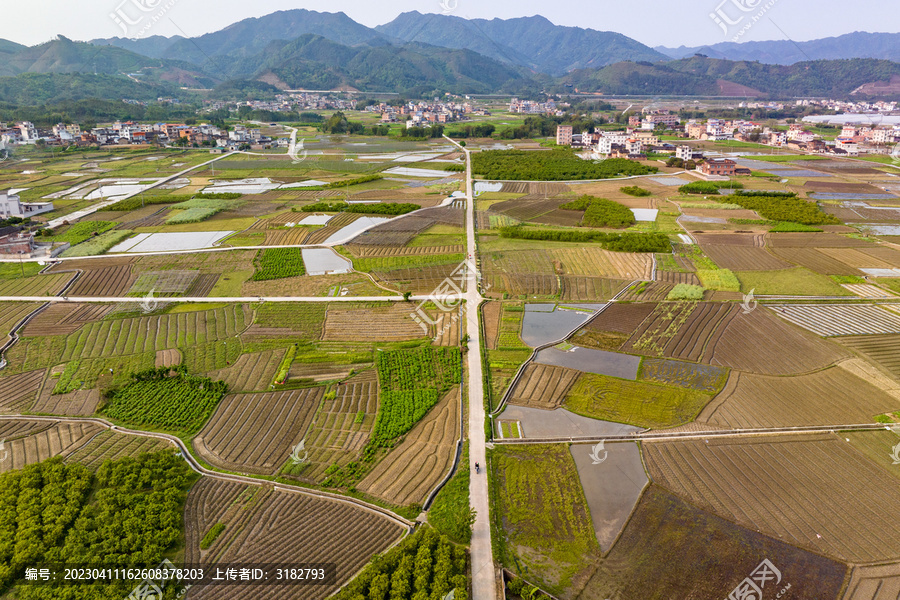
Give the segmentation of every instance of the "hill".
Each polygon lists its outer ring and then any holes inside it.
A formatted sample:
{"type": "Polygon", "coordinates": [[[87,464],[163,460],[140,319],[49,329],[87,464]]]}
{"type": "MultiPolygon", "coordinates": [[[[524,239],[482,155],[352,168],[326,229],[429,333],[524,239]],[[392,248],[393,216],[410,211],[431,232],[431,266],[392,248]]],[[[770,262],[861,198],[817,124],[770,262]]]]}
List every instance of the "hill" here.
{"type": "Polygon", "coordinates": [[[441,14],[422,14],[414,11],[401,14],[392,22],[374,28],[385,35],[408,42],[423,42],[442,47],[472,50],[501,62],[527,67],[532,70],[553,75],[560,75],[576,69],[597,68],[623,60],[644,61],[661,61],[668,57],[622,34],[572,27],[558,26],[541,16],[506,19],[467,19],[441,14]]]}

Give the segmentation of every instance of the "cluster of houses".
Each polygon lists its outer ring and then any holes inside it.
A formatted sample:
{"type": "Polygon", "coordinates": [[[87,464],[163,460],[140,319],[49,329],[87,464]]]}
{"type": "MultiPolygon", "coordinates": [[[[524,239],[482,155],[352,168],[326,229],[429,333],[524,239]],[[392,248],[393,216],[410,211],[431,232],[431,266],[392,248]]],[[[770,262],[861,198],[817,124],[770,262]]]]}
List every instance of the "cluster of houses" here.
{"type": "Polygon", "coordinates": [[[670,144],[660,144],[660,138],[652,131],[629,128],[624,131],[596,131],[592,133],[575,134],[571,126],[560,125],[557,129],[557,145],[569,146],[584,149],[604,157],[623,157],[637,160],[646,158],[646,151],[666,151],[673,152],[675,147],[670,144]]]}
{"type": "Polygon", "coordinates": [[[367,106],[364,111],[381,114],[381,123],[390,123],[402,121],[406,121],[407,128],[418,126],[427,126],[468,120],[473,116],[490,116],[490,112],[482,108],[477,108],[468,102],[423,102],[415,103],[409,102],[400,106],[394,106],[383,103],[367,106]]]}
{"type": "Polygon", "coordinates": [[[556,116],[564,116],[565,112],[561,109],[570,105],[564,104],[557,105],[556,101],[550,100],[546,102],[538,102],[527,100],[520,100],[517,98],[513,98],[510,103],[509,108],[509,113],[556,116]]]}
{"type": "Polygon", "coordinates": [[[49,145],[137,145],[185,143],[190,145],[207,146],[230,150],[249,145],[251,149],[271,148],[276,142],[261,133],[260,129],[238,125],[227,131],[209,124],[192,125],[167,123],[145,124],[118,121],[110,126],[93,128],[89,131],[82,131],[79,125],[60,123],[47,130],[40,130],[28,121],[9,126],[0,122],[0,134],[5,144],[33,144],[40,140],[49,145]]]}

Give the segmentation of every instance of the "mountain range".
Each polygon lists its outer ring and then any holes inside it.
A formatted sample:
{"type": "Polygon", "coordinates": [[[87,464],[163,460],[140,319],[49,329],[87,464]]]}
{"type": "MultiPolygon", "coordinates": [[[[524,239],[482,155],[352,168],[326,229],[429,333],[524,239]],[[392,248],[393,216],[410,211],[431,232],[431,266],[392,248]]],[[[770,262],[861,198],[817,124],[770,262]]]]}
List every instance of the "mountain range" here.
{"type": "Polygon", "coordinates": [[[900,50],[900,34],[854,34],[795,45],[789,42],[753,42],[678,49],[652,48],[618,33],[559,26],[540,16],[505,19],[466,19],[442,14],[403,13],[389,23],[371,29],[342,14],[297,9],[244,20],[216,32],[194,38],[153,36],[141,39],[108,38],[79,43],[63,37],[30,48],[0,39],[0,89],[13,91],[5,100],[27,101],[30,95],[17,87],[15,80],[31,74],[20,86],[30,90],[44,86],[33,101],[51,101],[57,95],[66,99],[89,98],[100,90],[117,97],[109,78],[122,78],[122,92],[139,99],[208,89],[208,97],[246,97],[246,90],[309,89],[399,92],[414,98],[441,92],[482,94],[493,93],[532,95],[544,92],[581,92],[634,95],[825,96],[846,96],[858,90],[876,94],[900,93],[900,50]],[[805,60],[795,62],[798,51],[805,60]]]}
{"type": "Polygon", "coordinates": [[[788,65],[799,62],[817,60],[833,60],[859,58],[871,58],[888,60],[896,62],[900,61],[900,34],[892,33],[877,33],[855,32],[844,35],[797,43],[789,40],[767,41],[752,41],[740,43],[724,42],[708,46],[668,48],[660,46],[655,48],[659,52],[676,59],[689,57],[699,53],[710,57],[738,61],[756,61],[773,64],[788,65]]]}

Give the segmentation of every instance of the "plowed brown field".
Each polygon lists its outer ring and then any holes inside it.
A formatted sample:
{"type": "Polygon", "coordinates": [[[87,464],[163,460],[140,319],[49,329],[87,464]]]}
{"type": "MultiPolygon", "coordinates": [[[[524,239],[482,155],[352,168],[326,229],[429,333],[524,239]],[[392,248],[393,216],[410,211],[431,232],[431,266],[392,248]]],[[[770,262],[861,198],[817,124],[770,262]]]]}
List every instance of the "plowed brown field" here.
{"type": "Polygon", "coordinates": [[[698,421],[724,427],[740,428],[856,424],[873,422],[875,416],[893,410],[900,410],[900,400],[840,367],[832,367],[812,374],[789,377],[768,376],[734,372],[725,388],[700,414],[698,421]]]}
{"type": "Polygon", "coordinates": [[[880,561],[900,558],[900,523],[894,517],[900,510],[900,480],[890,475],[835,434],[816,434],[801,436],[768,437],[764,439],[717,439],[676,442],[650,442],[643,445],[645,459],[652,479],[693,503],[746,527],[789,542],[797,546],[845,561],[860,562],[880,561]]]}
{"type": "MultiPolygon", "coordinates": [[[[447,475],[455,456],[457,441],[460,435],[459,392],[458,387],[448,393],[405,437],[357,486],[361,490],[397,506],[423,502],[431,490],[447,475]]],[[[468,468],[464,465],[459,468],[468,468]]]]}
{"type": "Polygon", "coordinates": [[[512,392],[509,401],[514,404],[544,409],[554,409],[559,407],[580,374],[579,371],[562,367],[532,363],[527,366],[512,392]]]}
{"type": "Polygon", "coordinates": [[[194,438],[193,444],[198,453],[211,463],[227,470],[272,475],[287,461],[292,447],[301,441],[323,396],[323,387],[307,389],[256,394],[229,394],[222,401],[211,419],[198,436],[194,438]]]}

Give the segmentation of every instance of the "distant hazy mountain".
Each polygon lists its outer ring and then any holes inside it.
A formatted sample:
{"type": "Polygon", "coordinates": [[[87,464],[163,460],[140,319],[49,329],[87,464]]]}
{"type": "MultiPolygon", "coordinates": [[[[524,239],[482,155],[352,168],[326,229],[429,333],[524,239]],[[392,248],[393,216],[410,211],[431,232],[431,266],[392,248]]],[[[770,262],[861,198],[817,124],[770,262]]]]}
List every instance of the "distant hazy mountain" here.
{"type": "Polygon", "coordinates": [[[112,38],[91,40],[89,43],[100,46],[113,46],[134,52],[152,58],[162,58],[166,51],[176,42],[186,39],[181,36],[166,37],[162,36],[151,36],[146,38],[134,39],[122,38],[116,37],[112,38]]]}
{"type": "Polygon", "coordinates": [[[376,27],[376,31],[407,42],[422,42],[443,47],[468,49],[502,62],[524,66],[539,72],[560,75],[575,69],[596,68],[624,60],[645,61],[668,60],[667,56],[621,34],[574,27],[557,26],[542,16],[492,20],[476,19],[469,20],[447,15],[408,12],[400,15],[392,22],[376,27]]]}
{"type": "Polygon", "coordinates": [[[0,39],[0,54],[13,54],[18,52],[27,48],[28,47],[5,39],[0,39]]]}
{"type": "Polygon", "coordinates": [[[365,46],[352,47],[339,44],[323,37],[308,34],[291,41],[275,41],[256,55],[230,61],[227,67],[229,76],[236,79],[253,79],[266,82],[282,88],[325,89],[348,88],[371,91],[395,91],[402,92],[418,89],[423,92],[439,88],[460,93],[486,93],[527,80],[518,70],[468,50],[455,50],[420,44],[365,46]]]}
{"type": "Polygon", "coordinates": [[[858,88],[867,84],[900,79],[900,64],[883,60],[865,59],[811,61],[792,65],[774,65],[743,61],[733,61],[695,56],[691,58],[660,64],[623,62],[597,70],[580,70],[558,79],[556,83],[556,91],[564,91],[567,83],[582,92],[594,92],[642,95],[714,95],[747,97],[758,96],[785,98],[804,96],[847,97],[858,88]]]}
{"type": "Polygon", "coordinates": [[[874,33],[856,32],[836,37],[824,38],[811,41],[795,43],[788,40],[749,42],[738,43],[728,42],[719,43],[709,46],[669,48],[660,46],[655,49],[675,59],[693,56],[698,53],[714,58],[733,60],[757,61],[765,63],[787,65],[810,60],[829,60],[859,58],[869,58],[900,61],[900,34],[892,33],[874,33]]]}

